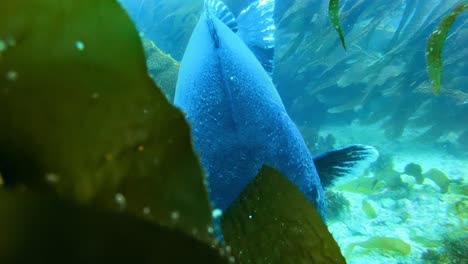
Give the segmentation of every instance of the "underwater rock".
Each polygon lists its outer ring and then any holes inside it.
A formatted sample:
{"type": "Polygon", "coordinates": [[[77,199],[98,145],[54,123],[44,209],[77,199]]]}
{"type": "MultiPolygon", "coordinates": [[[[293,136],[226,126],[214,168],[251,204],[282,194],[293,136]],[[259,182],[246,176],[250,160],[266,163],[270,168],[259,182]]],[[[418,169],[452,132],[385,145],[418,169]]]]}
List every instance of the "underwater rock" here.
{"type": "Polygon", "coordinates": [[[395,208],[396,206],[396,201],[390,198],[382,198],[381,200],[380,198],[380,203],[383,208],[387,209],[391,209],[391,210],[395,208]]]}
{"type": "Polygon", "coordinates": [[[468,194],[468,184],[467,184],[462,180],[458,180],[456,181],[452,181],[449,185],[449,189],[451,193],[455,194],[464,195],[468,194]]]}
{"type": "Polygon", "coordinates": [[[341,219],[344,215],[349,213],[350,211],[350,203],[341,192],[337,192],[330,190],[325,191],[326,209],[327,221],[332,221],[336,219],[341,219]]]}
{"type": "Polygon", "coordinates": [[[446,193],[448,191],[448,187],[450,183],[450,181],[447,175],[443,172],[437,169],[432,169],[422,175],[424,176],[422,177],[430,179],[439,186],[440,190],[442,193],[446,193]]]}
{"type": "Polygon", "coordinates": [[[393,190],[404,189],[408,188],[406,184],[402,180],[400,176],[402,174],[394,169],[394,163],[392,155],[384,155],[379,156],[376,162],[374,162],[371,168],[375,175],[375,178],[379,180],[384,182],[387,187],[393,190]]]}
{"type": "Polygon", "coordinates": [[[440,263],[455,264],[462,264],[468,263],[468,235],[465,233],[458,233],[454,234],[445,234],[444,240],[440,244],[441,248],[437,250],[435,249],[428,249],[422,254],[421,258],[425,263],[436,264],[440,263]]]}
{"type": "Polygon", "coordinates": [[[173,59],[170,55],[163,52],[150,40],[143,37],[142,39],[148,70],[150,76],[161,89],[168,100],[172,103],[174,99],[175,91],[179,69],[180,67],[180,63],[173,59]]]}
{"type": "Polygon", "coordinates": [[[449,262],[444,262],[445,258],[444,258],[443,254],[440,253],[433,249],[428,249],[421,255],[421,259],[422,261],[423,259],[424,263],[432,264],[447,263],[449,262]]]}
{"type": "Polygon", "coordinates": [[[412,176],[416,179],[416,183],[419,184],[423,184],[425,178],[432,180],[440,189],[442,193],[446,193],[448,190],[451,182],[447,175],[443,172],[437,169],[432,169],[427,172],[423,174],[422,171],[422,167],[419,165],[414,163],[410,163],[406,165],[404,169],[404,173],[412,176]]]}
{"type": "Polygon", "coordinates": [[[412,176],[415,177],[416,181],[418,184],[422,184],[424,179],[423,175],[422,174],[422,167],[418,164],[412,163],[410,163],[406,165],[404,169],[404,173],[412,176]]]}

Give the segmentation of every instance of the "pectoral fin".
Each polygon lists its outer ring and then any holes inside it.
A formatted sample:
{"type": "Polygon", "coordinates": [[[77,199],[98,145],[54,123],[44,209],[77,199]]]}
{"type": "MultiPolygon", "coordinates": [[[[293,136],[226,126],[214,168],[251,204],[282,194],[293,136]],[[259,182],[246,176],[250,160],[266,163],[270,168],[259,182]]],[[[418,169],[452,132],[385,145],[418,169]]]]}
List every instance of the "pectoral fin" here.
{"type": "Polygon", "coordinates": [[[378,158],[379,154],[377,150],[372,146],[360,145],[351,145],[346,147],[324,153],[315,157],[314,158],[314,163],[322,184],[324,188],[330,187],[337,178],[347,175],[355,173],[361,168],[367,166],[378,158]]]}

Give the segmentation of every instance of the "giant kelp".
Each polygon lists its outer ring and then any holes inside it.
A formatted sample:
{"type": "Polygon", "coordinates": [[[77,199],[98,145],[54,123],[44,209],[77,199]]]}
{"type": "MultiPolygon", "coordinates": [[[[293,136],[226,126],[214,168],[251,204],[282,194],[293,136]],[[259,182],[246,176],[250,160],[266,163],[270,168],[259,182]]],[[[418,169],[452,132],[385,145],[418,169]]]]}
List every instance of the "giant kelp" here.
{"type": "Polygon", "coordinates": [[[173,102],[180,63],[172,58],[169,54],[166,54],[154,44],[154,42],[146,38],[142,38],[143,46],[145,53],[148,71],[150,76],[155,82],[162,90],[169,102],[173,102]]]}
{"type": "MultiPolygon", "coordinates": [[[[203,173],[190,141],[190,131],[182,113],[171,105],[148,75],[141,41],[135,28],[119,5],[113,0],[32,0],[30,1],[0,2],[0,103],[2,107],[0,139],[0,222],[4,234],[0,240],[0,263],[64,263],[98,262],[103,263],[127,262],[146,263],[164,262],[183,263],[191,261],[207,263],[227,263],[242,258],[239,249],[220,246],[213,235],[212,214],[203,173]],[[240,255],[231,256],[231,250],[240,255]]],[[[282,241],[289,246],[276,244],[278,251],[310,245],[314,252],[298,257],[309,263],[314,258],[344,261],[338,248],[318,214],[304,196],[290,184],[287,189],[287,179],[276,172],[270,170],[262,172],[255,185],[241,195],[239,205],[228,209],[227,215],[231,222],[246,217],[242,206],[258,207],[250,195],[262,195],[262,201],[271,206],[268,212],[256,212],[259,219],[268,219],[271,214],[291,221],[287,224],[297,230],[295,219],[304,223],[301,228],[317,231],[318,236],[309,236],[300,240],[285,236],[282,241]],[[278,192],[281,199],[292,199],[305,209],[298,215],[284,215],[288,210],[289,204],[276,208],[278,192]],[[327,248],[325,252],[314,249],[327,248]]],[[[244,250],[255,251],[257,245],[270,245],[278,241],[258,235],[256,245],[242,246],[244,250]]],[[[260,262],[256,255],[251,255],[251,261],[260,262]]],[[[237,230],[229,224],[226,230],[237,230]]]]}
{"type": "Polygon", "coordinates": [[[464,128],[451,124],[455,118],[466,118],[466,90],[459,80],[466,78],[467,66],[463,62],[468,54],[468,49],[459,46],[466,42],[466,14],[461,14],[450,31],[445,48],[447,55],[444,65],[447,82],[440,98],[433,99],[424,61],[426,40],[442,19],[446,15],[455,7],[458,1],[394,1],[380,2],[363,0],[359,1],[342,1],[341,18],[344,32],[350,44],[345,55],[334,35],[333,27],[327,26],[325,5],[311,1],[296,1],[284,14],[278,26],[278,57],[274,78],[292,116],[297,120],[313,120],[306,112],[313,112],[314,121],[340,118],[352,120],[358,118],[365,124],[380,122],[390,138],[398,138],[407,127],[416,123],[412,121],[423,115],[429,117],[418,124],[424,130],[437,125],[438,133],[426,132],[431,135],[431,140],[436,139],[450,132],[461,132],[464,128]],[[451,111],[435,111],[442,108],[445,104],[452,104],[451,111]],[[434,102],[435,106],[428,108],[423,107],[429,102],[434,102]],[[310,107],[313,103],[320,107],[310,107]],[[437,114],[437,118],[428,119],[437,114]]]}
{"type": "Polygon", "coordinates": [[[1,103],[5,114],[0,117],[3,127],[0,138],[1,156],[0,168],[6,185],[13,187],[20,183],[35,189],[54,189],[60,196],[86,204],[91,203],[110,209],[116,209],[115,197],[120,195],[126,198],[126,209],[143,216],[146,207],[154,218],[167,225],[173,226],[170,216],[176,210],[182,217],[178,223],[188,234],[196,227],[202,237],[209,235],[204,231],[211,222],[208,200],[199,163],[191,147],[188,127],[182,114],[171,107],[145,73],[144,57],[139,39],[132,38],[137,34],[118,5],[110,1],[97,1],[91,6],[70,1],[62,7],[54,1],[38,1],[46,13],[59,14],[64,10],[74,10],[67,18],[74,22],[57,26],[52,18],[41,16],[39,12],[28,13],[30,6],[25,3],[7,4],[2,18],[7,19],[14,14],[28,23],[2,23],[2,36],[17,40],[15,46],[4,52],[0,72],[17,72],[17,80],[2,79],[0,83],[2,90],[1,103]],[[56,28],[56,32],[66,32],[47,38],[43,35],[52,27],[56,28]],[[100,23],[100,17],[106,17],[108,22],[94,30],[95,25],[100,23]],[[50,185],[46,178],[58,178],[50,185]],[[94,14],[95,19],[88,19],[86,14],[94,14]],[[113,11],[117,15],[112,16],[106,14],[113,11]]]}
{"type": "Polygon", "coordinates": [[[0,118],[3,128],[0,134],[0,169],[6,186],[13,188],[22,185],[37,191],[45,190],[54,192],[59,196],[85,205],[90,204],[102,208],[120,210],[121,205],[116,201],[125,201],[125,210],[145,218],[149,215],[159,223],[169,226],[174,226],[171,215],[174,211],[181,216],[176,225],[190,235],[195,228],[204,240],[211,239],[206,230],[211,223],[211,212],[200,166],[191,146],[189,128],[180,112],[172,108],[147,75],[141,43],[134,28],[119,5],[111,1],[78,2],[74,1],[34,0],[41,9],[32,11],[33,5],[25,2],[3,3],[1,8],[0,39],[13,38],[16,44],[3,52],[0,67],[0,73],[16,73],[17,79],[1,78],[0,83],[1,90],[0,99],[3,113],[0,118]],[[62,12],[67,12],[61,24],[56,24],[55,17],[61,17],[62,12]],[[51,15],[42,16],[43,12],[51,15]]]}
{"type": "Polygon", "coordinates": [[[0,262],[5,263],[148,263],[228,263],[228,259],[220,255],[218,249],[212,248],[201,242],[176,230],[158,225],[131,215],[117,212],[102,211],[91,208],[73,205],[47,197],[18,191],[14,192],[0,190],[0,223],[2,227],[2,235],[0,239],[0,262]]]}
{"type": "Polygon", "coordinates": [[[240,196],[225,213],[222,220],[225,237],[228,243],[233,246],[234,254],[239,256],[240,263],[248,263],[253,259],[257,259],[262,263],[345,263],[338,246],[322,221],[319,213],[301,193],[294,184],[271,168],[264,167],[257,176],[245,189],[240,196]],[[268,239],[269,243],[262,243],[268,239]]]}
{"type": "Polygon", "coordinates": [[[448,15],[444,17],[439,25],[431,35],[428,41],[426,54],[427,60],[429,77],[430,77],[434,92],[437,96],[439,93],[442,80],[442,50],[450,29],[454,22],[457,16],[462,12],[468,9],[468,2],[462,2],[455,7],[448,15]]]}
{"type": "MultiPolygon", "coordinates": [[[[317,128],[328,120],[345,119],[349,120],[358,119],[365,125],[379,122],[389,138],[395,139],[401,136],[407,127],[415,126],[421,134],[420,140],[434,141],[452,132],[460,134],[467,129],[452,121],[466,118],[467,92],[462,80],[466,79],[467,66],[464,62],[468,53],[468,49],[459,45],[468,42],[467,15],[462,13],[452,26],[445,44],[444,74],[446,82],[439,98],[431,98],[432,90],[426,69],[425,55],[427,39],[441,21],[460,1],[416,0],[406,1],[402,0],[381,2],[369,0],[341,0],[339,12],[342,32],[348,44],[346,54],[333,24],[330,20],[328,1],[308,0],[283,0],[276,3],[275,18],[277,24],[275,69],[273,79],[290,114],[297,123],[313,124],[317,128]],[[443,108],[452,104],[451,111],[436,111],[443,108]]],[[[132,2],[124,0],[124,4],[142,32],[165,52],[180,60],[196,21],[202,11],[202,1],[140,1],[132,2]]],[[[237,1],[225,0],[236,14],[249,4],[250,0],[237,1]]]]}
{"type": "Polygon", "coordinates": [[[341,25],[339,18],[339,0],[330,0],[329,3],[329,16],[333,26],[339,35],[343,48],[346,49],[346,44],[345,39],[341,25]]]}
{"type": "Polygon", "coordinates": [[[198,19],[203,10],[203,1],[167,0],[156,1],[140,0],[122,0],[120,1],[135,22],[138,29],[144,36],[154,42],[161,49],[166,53],[171,55],[177,60],[181,60],[193,29],[198,21],[198,19]]]}

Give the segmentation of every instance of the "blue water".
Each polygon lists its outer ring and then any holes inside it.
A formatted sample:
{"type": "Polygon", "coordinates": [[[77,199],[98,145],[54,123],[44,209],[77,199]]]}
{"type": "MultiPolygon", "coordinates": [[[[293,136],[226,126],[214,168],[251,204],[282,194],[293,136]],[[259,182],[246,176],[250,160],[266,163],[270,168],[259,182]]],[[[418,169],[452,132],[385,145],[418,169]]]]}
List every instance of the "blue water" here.
{"type": "MultiPolygon", "coordinates": [[[[428,38],[444,17],[462,0],[396,0],[392,1],[358,0],[340,1],[340,17],[348,49],[344,50],[328,16],[328,1],[308,0],[277,0],[275,12],[276,31],[275,66],[272,79],[290,116],[298,126],[312,154],[354,143],[373,145],[380,151],[382,157],[369,168],[365,168],[353,177],[344,178],[327,192],[341,195],[350,204],[326,222],[349,263],[467,263],[468,219],[467,183],[468,177],[468,12],[461,13],[451,28],[442,53],[444,59],[441,94],[434,96],[426,70],[426,45],[428,38]],[[410,252],[402,252],[393,248],[364,246],[364,241],[382,237],[398,238],[401,243],[410,246],[410,252]],[[405,167],[411,163],[417,164],[422,172],[421,182],[405,167]],[[363,204],[370,205],[376,214],[370,214],[363,204]],[[374,183],[372,188],[368,187],[370,182],[374,183]]],[[[121,0],[141,33],[142,38],[151,41],[177,63],[181,61],[191,34],[203,10],[203,1],[169,0],[121,0]]],[[[229,0],[225,2],[237,16],[251,1],[229,0]]],[[[173,87],[161,87],[168,95],[173,87]]]]}

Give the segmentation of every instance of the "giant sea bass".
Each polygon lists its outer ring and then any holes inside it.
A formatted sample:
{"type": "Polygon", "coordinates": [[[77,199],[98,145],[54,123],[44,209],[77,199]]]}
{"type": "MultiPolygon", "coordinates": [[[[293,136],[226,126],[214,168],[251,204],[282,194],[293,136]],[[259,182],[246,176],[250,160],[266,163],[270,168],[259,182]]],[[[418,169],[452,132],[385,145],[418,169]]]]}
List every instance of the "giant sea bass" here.
{"type": "Polygon", "coordinates": [[[195,148],[201,158],[201,162],[208,175],[209,196],[216,209],[223,210],[229,206],[256,175],[264,164],[276,168],[293,182],[317,208],[323,217],[325,216],[324,188],[330,185],[335,177],[349,173],[361,161],[375,159],[378,154],[373,147],[362,145],[354,145],[322,154],[314,159],[310,154],[305,142],[298,129],[289,116],[270,77],[273,69],[275,24],[273,18],[274,0],[263,0],[254,2],[244,9],[236,19],[225,4],[218,0],[205,0],[205,10],[193,32],[182,61],[176,88],[175,105],[182,109],[191,125],[191,130],[195,148]]]}

